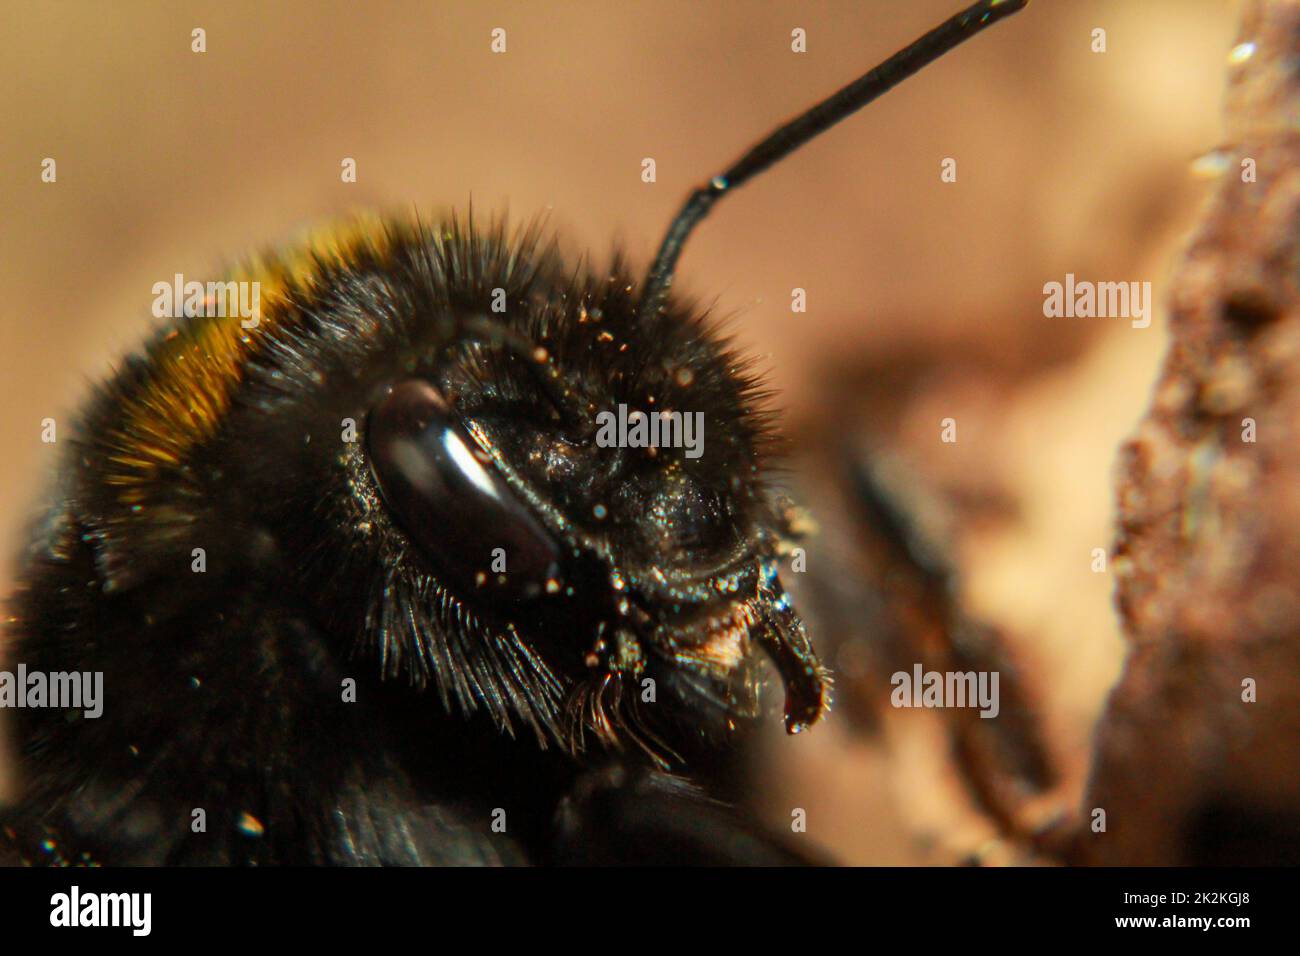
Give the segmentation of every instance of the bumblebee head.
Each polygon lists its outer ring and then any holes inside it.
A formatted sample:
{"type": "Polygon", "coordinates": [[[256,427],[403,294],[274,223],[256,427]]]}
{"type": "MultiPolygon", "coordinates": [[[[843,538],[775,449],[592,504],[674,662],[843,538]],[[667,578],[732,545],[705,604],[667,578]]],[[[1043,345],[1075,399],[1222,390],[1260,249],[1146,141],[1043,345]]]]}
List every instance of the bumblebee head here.
{"type": "Polygon", "coordinates": [[[571,274],[531,230],[512,240],[499,228],[482,235],[453,221],[439,230],[387,224],[382,242],[359,241],[331,267],[322,262],[284,292],[251,369],[246,395],[277,433],[260,437],[288,449],[293,483],[311,496],[276,514],[306,592],[320,597],[322,614],[393,677],[433,686],[448,706],[485,707],[504,728],[518,720],[576,750],[589,730],[609,742],[630,738],[654,750],[680,726],[724,728],[755,713],[764,649],[787,684],[787,724],[794,731],[814,721],[825,705],[822,673],[776,574],[784,522],[765,479],[772,438],[756,380],[701,316],[674,305],[662,311],[648,335],[628,276],[618,264],[602,275],[571,274]]]}
{"type": "Polygon", "coordinates": [[[109,433],[91,437],[85,457],[103,476],[108,498],[90,536],[105,589],[128,587],[147,573],[142,556],[167,566],[203,523],[221,541],[249,527],[253,554],[326,631],[378,662],[383,675],[435,686],[446,707],[486,708],[504,730],[519,720],[576,751],[587,728],[609,742],[629,735],[653,751],[661,729],[725,727],[756,710],[756,644],[774,661],[786,687],[786,727],[793,732],[815,721],[826,706],[825,678],[775,571],[785,523],[764,480],[769,438],[755,378],[697,314],[670,293],[686,238],[721,199],[945,53],[1025,6],[1026,0],[979,0],[886,61],[777,129],[691,193],[673,220],[643,281],[632,280],[617,261],[607,272],[566,271],[553,247],[539,249],[535,230],[510,240],[499,226],[484,236],[452,219],[434,227],[372,222],[256,264],[244,281],[263,282],[268,322],[248,332],[240,323],[197,323],[170,329],[101,401],[109,433]]]}

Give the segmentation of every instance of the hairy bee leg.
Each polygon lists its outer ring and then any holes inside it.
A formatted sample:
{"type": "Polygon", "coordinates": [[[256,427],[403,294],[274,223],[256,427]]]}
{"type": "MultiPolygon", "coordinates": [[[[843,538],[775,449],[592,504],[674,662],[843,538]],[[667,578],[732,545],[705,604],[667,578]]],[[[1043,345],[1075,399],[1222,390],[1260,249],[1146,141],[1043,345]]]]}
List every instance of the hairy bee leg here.
{"type": "Polygon", "coordinates": [[[865,534],[870,537],[873,560],[884,566],[897,591],[899,581],[912,581],[919,619],[928,622],[925,635],[916,635],[915,655],[936,670],[995,671],[1002,675],[1002,720],[983,721],[974,709],[949,709],[954,758],[962,778],[982,810],[1010,838],[1056,856],[1062,841],[1063,815],[1043,812],[1058,775],[1034,718],[1031,698],[1024,690],[1018,667],[997,630],[967,618],[958,602],[957,574],[944,558],[944,546],[931,536],[892,483],[866,454],[848,454],[844,462],[845,481],[865,534]]]}

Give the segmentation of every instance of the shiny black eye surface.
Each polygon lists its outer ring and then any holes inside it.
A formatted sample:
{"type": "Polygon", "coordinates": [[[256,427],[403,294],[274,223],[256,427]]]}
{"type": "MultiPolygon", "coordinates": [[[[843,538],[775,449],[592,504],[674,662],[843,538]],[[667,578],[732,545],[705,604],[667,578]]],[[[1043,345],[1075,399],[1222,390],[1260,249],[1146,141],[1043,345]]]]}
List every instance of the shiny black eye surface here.
{"type": "Polygon", "coordinates": [[[512,599],[528,599],[541,594],[549,581],[560,579],[560,551],[554,539],[511,490],[490,459],[476,445],[435,386],[422,379],[410,379],[397,384],[370,412],[366,432],[371,469],[396,523],[419,548],[442,579],[463,597],[482,591],[512,599]]]}

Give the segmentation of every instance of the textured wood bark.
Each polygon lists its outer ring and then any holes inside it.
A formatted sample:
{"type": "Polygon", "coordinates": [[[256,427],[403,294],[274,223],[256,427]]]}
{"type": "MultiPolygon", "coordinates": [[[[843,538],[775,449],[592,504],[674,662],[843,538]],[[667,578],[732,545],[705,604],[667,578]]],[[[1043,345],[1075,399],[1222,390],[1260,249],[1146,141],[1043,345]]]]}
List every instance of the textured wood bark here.
{"type": "Polygon", "coordinates": [[[1221,180],[1180,266],[1170,309],[1171,345],[1147,413],[1121,455],[1118,489],[1117,600],[1131,648],[1129,659],[1099,727],[1095,763],[1084,806],[1087,824],[1097,809],[1105,812],[1105,832],[1086,827],[1079,841],[1080,859],[1096,863],[1296,862],[1300,857],[1300,67],[1300,0],[1272,0],[1247,6],[1238,45],[1230,58],[1226,101],[1228,141],[1216,155],[1221,180]],[[1250,681],[1258,699],[1247,702],[1250,681]]]}

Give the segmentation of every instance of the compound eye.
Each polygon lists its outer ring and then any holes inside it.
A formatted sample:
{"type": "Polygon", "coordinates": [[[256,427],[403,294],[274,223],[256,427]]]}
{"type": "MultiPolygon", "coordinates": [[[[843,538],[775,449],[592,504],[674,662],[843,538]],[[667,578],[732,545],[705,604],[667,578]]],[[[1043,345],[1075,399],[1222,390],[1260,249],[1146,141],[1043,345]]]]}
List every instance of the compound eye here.
{"type": "Polygon", "coordinates": [[[512,599],[527,599],[541,594],[549,580],[558,579],[560,551],[552,536],[515,496],[490,459],[479,450],[442,395],[433,385],[422,379],[410,379],[400,383],[370,411],[367,428],[368,458],[385,502],[398,524],[429,560],[438,574],[461,596],[467,597],[480,590],[512,599]]]}

